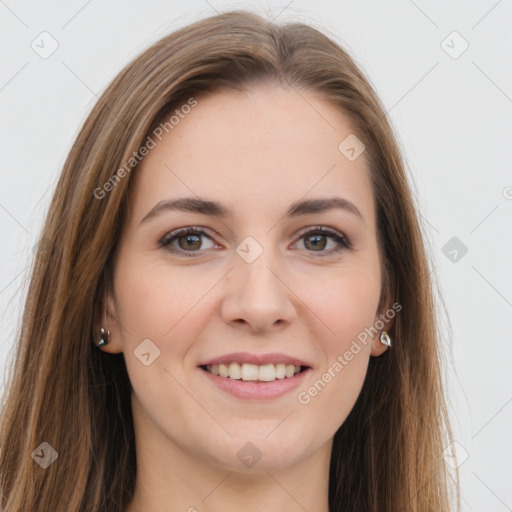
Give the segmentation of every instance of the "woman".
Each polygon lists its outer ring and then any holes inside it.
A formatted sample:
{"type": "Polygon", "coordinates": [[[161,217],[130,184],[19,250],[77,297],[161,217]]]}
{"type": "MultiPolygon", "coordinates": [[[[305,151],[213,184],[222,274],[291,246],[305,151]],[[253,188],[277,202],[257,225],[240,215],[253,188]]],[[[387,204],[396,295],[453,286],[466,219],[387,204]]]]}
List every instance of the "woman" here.
{"type": "Polygon", "coordinates": [[[3,512],[47,510],[127,512],[173,510],[450,511],[450,483],[442,454],[450,448],[451,433],[443,394],[431,284],[420,227],[398,147],[382,107],[371,86],[344,50],[313,28],[300,24],[279,26],[248,12],[233,11],[199,21],[157,42],[120,73],[104,93],[83,126],[65,164],[43,230],[26,303],[16,359],[2,415],[0,467],[3,512]]]}

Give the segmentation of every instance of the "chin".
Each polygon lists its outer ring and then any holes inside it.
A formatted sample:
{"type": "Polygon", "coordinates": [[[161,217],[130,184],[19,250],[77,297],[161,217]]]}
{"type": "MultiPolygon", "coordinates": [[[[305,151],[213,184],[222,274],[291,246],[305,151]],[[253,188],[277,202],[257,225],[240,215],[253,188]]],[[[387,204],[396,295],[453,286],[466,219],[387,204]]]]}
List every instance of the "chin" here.
{"type": "Polygon", "coordinates": [[[297,431],[291,432],[289,428],[278,432],[275,423],[262,434],[262,429],[245,429],[240,431],[238,436],[233,431],[234,438],[226,439],[222,442],[216,442],[208,447],[209,457],[219,465],[231,471],[246,473],[288,468],[307,457],[306,448],[313,444],[313,439],[309,443],[304,434],[297,431]]]}

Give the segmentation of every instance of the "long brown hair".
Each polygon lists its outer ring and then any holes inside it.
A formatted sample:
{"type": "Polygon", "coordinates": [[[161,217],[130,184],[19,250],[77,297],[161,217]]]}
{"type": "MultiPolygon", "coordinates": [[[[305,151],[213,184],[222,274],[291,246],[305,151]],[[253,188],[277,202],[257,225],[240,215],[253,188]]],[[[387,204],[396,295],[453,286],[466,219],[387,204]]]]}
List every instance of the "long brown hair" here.
{"type": "Polygon", "coordinates": [[[130,181],[137,164],[126,167],[164,116],[188,100],[222,88],[243,89],[266,80],[298,91],[313,90],[348,115],[359,138],[364,142],[377,213],[378,241],[384,264],[383,298],[388,297],[404,306],[392,326],[393,347],[380,357],[371,358],[364,386],[351,413],[335,435],[330,465],[329,502],[331,511],[446,512],[451,509],[451,490],[454,486],[459,510],[458,473],[452,479],[442,457],[452,438],[443,389],[438,327],[425,245],[401,155],[386,114],[370,84],[347,53],[319,31],[302,23],[274,24],[251,12],[233,11],[210,17],[176,31],[150,47],[118,74],[99,99],[82,128],[65,163],[41,235],[41,243],[35,259],[2,411],[0,458],[1,507],[4,512],[69,511],[123,511],[133,495],[136,475],[135,442],[130,404],[131,386],[122,354],[109,354],[95,349],[91,340],[99,334],[92,331],[106,291],[112,288],[112,262],[126,208],[130,181]],[[58,453],[58,459],[46,468],[36,463],[38,457],[47,458],[58,453]]]}

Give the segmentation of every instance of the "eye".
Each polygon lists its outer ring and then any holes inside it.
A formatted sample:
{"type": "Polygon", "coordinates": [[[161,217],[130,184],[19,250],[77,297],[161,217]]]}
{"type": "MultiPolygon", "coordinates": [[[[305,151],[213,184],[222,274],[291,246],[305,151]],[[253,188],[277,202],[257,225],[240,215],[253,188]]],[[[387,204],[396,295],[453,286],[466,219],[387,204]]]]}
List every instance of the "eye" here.
{"type": "MultiPolygon", "coordinates": [[[[182,255],[189,257],[194,256],[198,253],[203,252],[201,249],[210,249],[215,245],[212,239],[204,229],[199,227],[192,226],[178,229],[165,235],[159,242],[159,246],[172,253],[182,255]],[[210,247],[203,247],[203,237],[211,242],[210,247]]],[[[308,252],[312,252],[319,253],[320,256],[325,256],[339,252],[345,249],[352,249],[352,245],[346,237],[331,229],[321,226],[317,226],[300,235],[299,241],[304,240],[304,246],[308,252]],[[325,250],[328,244],[328,238],[334,242],[330,250],[325,250]]]]}
{"type": "Polygon", "coordinates": [[[302,241],[304,246],[308,252],[314,252],[319,253],[320,256],[326,256],[331,254],[340,252],[346,249],[352,249],[352,245],[346,236],[342,235],[336,231],[322,226],[317,226],[302,234],[299,240],[302,241]],[[330,250],[324,250],[328,245],[328,239],[334,242],[330,250]]]}
{"type": "MultiPolygon", "coordinates": [[[[181,228],[165,235],[159,242],[160,247],[164,248],[168,251],[174,254],[178,254],[188,256],[196,256],[192,253],[202,252],[198,249],[201,249],[203,244],[201,238],[206,237],[213,245],[213,241],[204,229],[197,227],[184,227],[186,228],[181,228]],[[176,247],[174,243],[176,240],[178,247],[176,247]]],[[[213,248],[211,246],[205,248],[213,248]]]]}

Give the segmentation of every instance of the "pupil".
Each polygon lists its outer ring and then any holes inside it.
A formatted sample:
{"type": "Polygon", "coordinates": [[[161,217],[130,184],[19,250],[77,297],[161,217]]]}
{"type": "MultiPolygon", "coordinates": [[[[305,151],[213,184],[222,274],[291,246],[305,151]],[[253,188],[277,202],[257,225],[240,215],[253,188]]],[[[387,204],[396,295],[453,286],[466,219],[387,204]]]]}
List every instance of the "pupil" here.
{"type": "Polygon", "coordinates": [[[187,235],[185,236],[180,238],[180,240],[185,239],[186,239],[186,247],[181,247],[185,249],[195,248],[199,248],[200,246],[199,236],[195,235],[187,235]],[[193,246],[195,242],[196,246],[193,246]]]}
{"type": "Polygon", "coordinates": [[[323,235],[313,235],[309,237],[305,240],[313,240],[313,247],[320,248],[322,249],[325,248],[325,236],[323,235]],[[324,240],[319,240],[322,239],[324,240]]]}

